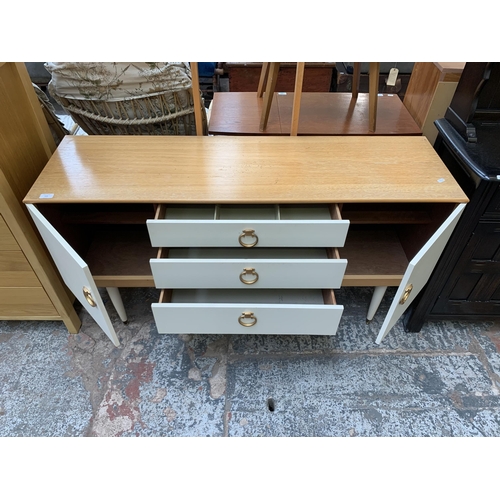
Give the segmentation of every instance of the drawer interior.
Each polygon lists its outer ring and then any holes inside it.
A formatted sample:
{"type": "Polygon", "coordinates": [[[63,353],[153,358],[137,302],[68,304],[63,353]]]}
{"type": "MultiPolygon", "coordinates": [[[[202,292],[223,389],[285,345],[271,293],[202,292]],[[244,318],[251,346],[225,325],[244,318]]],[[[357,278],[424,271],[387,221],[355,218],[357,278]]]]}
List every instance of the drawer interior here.
{"type": "Polygon", "coordinates": [[[330,256],[326,249],[322,248],[309,247],[299,248],[275,248],[271,247],[265,248],[239,248],[223,247],[225,248],[213,247],[204,248],[196,247],[191,248],[172,248],[168,250],[168,253],[164,251],[160,253],[160,258],[185,259],[222,259],[226,260],[233,259],[249,259],[253,260],[262,259],[316,259],[337,258],[330,256]]]}
{"type": "Polygon", "coordinates": [[[302,204],[280,205],[276,204],[272,205],[244,205],[227,204],[221,205],[216,204],[214,205],[159,205],[155,215],[156,220],[166,219],[173,220],[322,220],[341,219],[340,212],[336,204],[302,204]]]}
{"type": "Polygon", "coordinates": [[[180,290],[162,290],[160,294],[159,303],[207,303],[258,304],[300,304],[323,305],[336,305],[336,300],[333,290],[291,289],[262,289],[258,290],[254,289],[246,290],[228,289],[184,289],[180,290]]]}

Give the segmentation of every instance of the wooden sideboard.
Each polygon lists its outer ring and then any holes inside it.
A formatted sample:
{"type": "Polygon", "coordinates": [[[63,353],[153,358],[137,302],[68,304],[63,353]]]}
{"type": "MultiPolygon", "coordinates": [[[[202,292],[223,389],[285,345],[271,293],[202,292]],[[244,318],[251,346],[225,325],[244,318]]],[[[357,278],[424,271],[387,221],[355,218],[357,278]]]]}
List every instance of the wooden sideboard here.
{"type": "Polygon", "coordinates": [[[73,307],[73,299],[61,280],[35,229],[22,200],[55,150],[55,144],[26,70],[24,63],[0,63],[0,288],[0,320],[62,320],[70,332],[78,332],[80,321],[73,307]]]}
{"type": "Polygon", "coordinates": [[[119,341],[100,298],[97,286],[149,286],[164,289],[157,303],[152,306],[160,333],[240,333],[335,334],[343,305],[336,304],[333,289],[342,286],[400,287],[377,339],[379,343],[424,285],[468,199],[424,137],[315,137],[235,137],[69,136],[64,139],[24,199],[66,283],[116,345],[119,341]],[[315,280],[300,268],[317,258],[320,265],[331,271],[315,280]],[[155,270],[155,265],[178,273],[164,280],[155,270]],[[220,321],[215,311],[223,311],[220,321]]]}

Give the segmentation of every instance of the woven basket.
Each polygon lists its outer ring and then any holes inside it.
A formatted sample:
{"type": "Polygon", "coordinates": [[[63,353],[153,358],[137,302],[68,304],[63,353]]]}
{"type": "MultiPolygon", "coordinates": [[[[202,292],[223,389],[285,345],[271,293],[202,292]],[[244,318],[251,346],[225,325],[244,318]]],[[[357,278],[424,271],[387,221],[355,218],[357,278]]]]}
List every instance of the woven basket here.
{"type": "MultiPolygon", "coordinates": [[[[76,123],[89,135],[196,135],[196,131],[192,88],[176,91],[167,91],[163,93],[151,96],[132,98],[120,101],[104,101],[75,99],[59,96],[57,98],[65,109],[69,112],[76,123]]],[[[202,117],[204,136],[208,133],[207,119],[205,108],[202,103],[202,117]]]]}

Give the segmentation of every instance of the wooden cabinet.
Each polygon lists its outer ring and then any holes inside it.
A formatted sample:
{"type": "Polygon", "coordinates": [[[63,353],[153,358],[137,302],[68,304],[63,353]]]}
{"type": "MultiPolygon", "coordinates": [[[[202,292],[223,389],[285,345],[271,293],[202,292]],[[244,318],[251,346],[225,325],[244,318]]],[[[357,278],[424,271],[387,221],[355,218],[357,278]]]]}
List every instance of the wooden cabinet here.
{"type": "Polygon", "coordinates": [[[439,134],[435,146],[437,152],[470,200],[457,229],[450,240],[424,291],[412,307],[410,313],[406,318],[406,328],[411,331],[418,331],[427,319],[496,319],[499,313],[500,287],[500,241],[498,237],[500,218],[500,90],[500,62],[466,63],[456,91],[443,119],[437,120],[436,125],[439,134]]]}
{"type": "Polygon", "coordinates": [[[334,289],[343,286],[400,286],[395,303],[405,298],[400,308],[395,306],[376,342],[380,341],[422,288],[468,199],[424,137],[100,137],[66,137],[24,200],[33,216],[68,286],[116,344],[117,340],[95,286],[153,286],[159,288],[159,300],[152,307],[159,333],[184,333],[335,334],[345,304],[336,304],[334,289]]]}
{"type": "MultiPolygon", "coordinates": [[[[257,92],[258,85],[262,69],[262,62],[226,62],[224,66],[229,78],[229,88],[231,92],[257,92]]],[[[336,75],[336,63],[332,62],[308,62],[305,67],[303,89],[304,92],[329,92],[335,83],[336,75]]],[[[277,81],[276,92],[293,92],[295,87],[296,63],[281,63],[280,70],[277,81]]]]}
{"type": "Polygon", "coordinates": [[[465,64],[461,62],[456,63],[446,62],[417,62],[414,66],[403,102],[415,121],[431,144],[435,142],[437,135],[437,130],[434,125],[434,121],[443,117],[452,99],[465,64]]]}
{"type": "Polygon", "coordinates": [[[23,63],[0,63],[0,268],[0,320],[18,320],[22,319],[45,320],[62,320],[70,332],[78,332],[80,321],[73,307],[71,299],[35,230],[22,200],[56,148],[25,67],[23,63]]]}
{"type": "Polygon", "coordinates": [[[427,319],[490,319],[498,317],[500,310],[500,192],[499,180],[495,172],[500,172],[498,161],[499,156],[498,135],[499,127],[488,124],[481,126],[477,124],[476,129],[481,146],[477,143],[467,143],[446,119],[437,121],[440,132],[436,146],[437,151],[470,198],[470,202],[426,289],[406,319],[406,328],[410,331],[419,331],[427,319]],[[491,136],[491,140],[485,143],[486,136],[491,136]]]}

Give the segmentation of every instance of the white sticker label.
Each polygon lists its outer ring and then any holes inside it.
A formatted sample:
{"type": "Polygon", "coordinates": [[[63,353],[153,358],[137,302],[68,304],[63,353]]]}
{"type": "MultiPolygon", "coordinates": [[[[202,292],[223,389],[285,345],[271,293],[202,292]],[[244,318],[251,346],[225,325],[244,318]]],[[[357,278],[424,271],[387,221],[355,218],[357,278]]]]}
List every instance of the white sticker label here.
{"type": "Polygon", "coordinates": [[[399,70],[396,68],[391,68],[387,79],[387,85],[390,86],[394,86],[396,83],[399,70]]]}
{"type": "Polygon", "coordinates": [[[445,179],[443,178],[441,178],[436,181],[440,183],[445,182],[445,179]]]}
{"type": "Polygon", "coordinates": [[[287,92],[278,92],[278,95],[287,95],[287,92]]]}
{"type": "Polygon", "coordinates": [[[38,197],[41,198],[53,198],[54,196],[54,194],[50,193],[44,193],[46,194],[42,194],[38,197]]]}

